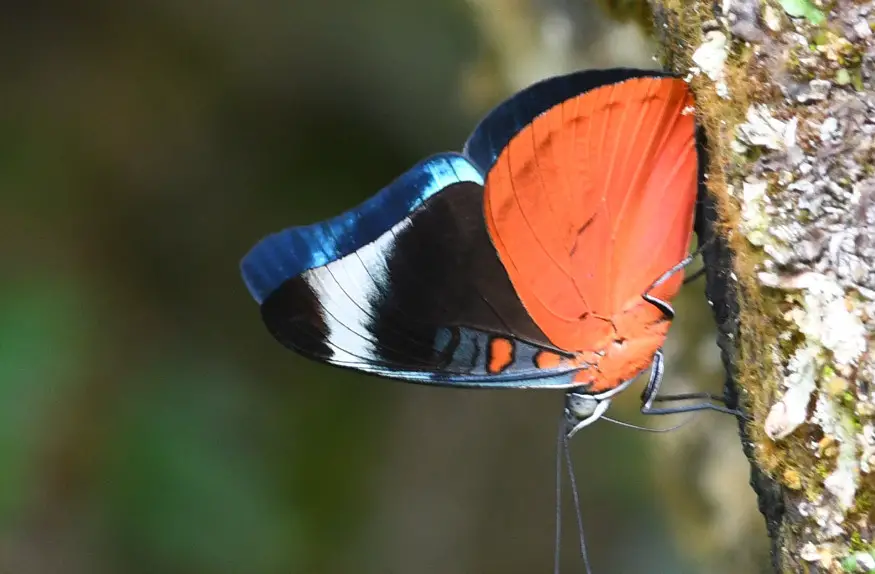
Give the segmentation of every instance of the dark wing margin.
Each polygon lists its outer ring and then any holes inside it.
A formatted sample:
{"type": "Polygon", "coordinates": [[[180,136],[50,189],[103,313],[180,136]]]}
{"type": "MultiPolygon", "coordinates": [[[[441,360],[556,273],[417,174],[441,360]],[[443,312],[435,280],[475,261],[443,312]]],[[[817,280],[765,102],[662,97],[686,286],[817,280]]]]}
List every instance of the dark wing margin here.
{"type": "Polygon", "coordinates": [[[334,218],[308,226],[290,228],[262,239],[241,262],[243,278],[254,299],[260,303],[262,318],[271,334],[283,345],[312,359],[381,376],[417,382],[453,386],[526,388],[531,387],[572,387],[575,368],[568,360],[546,369],[537,367],[538,354],[547,351],[558,354],[522,306],[487,234],[483,212],[483,176],[468,159],[458,154],[441,154],[421,162],[363,204],[334,218]],[[496,360],[495,353],[509,343],[514,351],[504,360],[496,360]]]}
{"type": "Polygon", "coordinates": [[[651,77],[675,77],[671,74],[662,71],[625,68],[616,68],[603,70],[588,70],[551,78],[536,83],[522,90],[496,107],[484,117],[471,134],[463,147],[463,152],[483,174],[488,173],[502,151],[514,136],[540,115],[556,105],[580,94],[605,85],[618,83],[632,78],[651,77]]]}

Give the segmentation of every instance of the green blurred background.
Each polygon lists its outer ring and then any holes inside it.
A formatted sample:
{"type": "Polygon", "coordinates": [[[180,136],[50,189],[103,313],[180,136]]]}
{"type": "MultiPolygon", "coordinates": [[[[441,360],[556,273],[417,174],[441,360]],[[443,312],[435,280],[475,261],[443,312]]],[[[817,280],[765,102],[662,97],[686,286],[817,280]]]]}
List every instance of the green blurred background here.
{"type": "MultiPolygon", "coordinates": [[[[238,259],[267,232],[331,216],[363,200],[426,154],[459,147],[480,115],[509,94],[539,78],[580,68],[619,65],[654,66],[653,47],[633,18],[641,2],[522,0],[281,0],[146,0],[138,2],[36,0],[7,3],[0,24],[3,68],[0,147],[0,572],[12,574],[532,573],[552,571],[554,436],[563,393],[458,391],[387,382],[312,364],[286,351],[268,336],[238,274],[238,259]]],[[[595,572],[758,572],[766,562],[766,544],[732,419],[707,413],[674,434],[648,435],[600,423],[577,436],[572,447],[583,497],[583,516],[595,572]]],[[[686,288],[669,342],[669,389],[720,388],[720,366],[702,284],[686,288]]],[[[566,500],[564,572],[579,572],[570,502],[566,500]]],[[[636,423],[636,391],[631,391],[612,412],[636,423]]],[[[664,427],[675,420],[644,421],[664,427]]]]}

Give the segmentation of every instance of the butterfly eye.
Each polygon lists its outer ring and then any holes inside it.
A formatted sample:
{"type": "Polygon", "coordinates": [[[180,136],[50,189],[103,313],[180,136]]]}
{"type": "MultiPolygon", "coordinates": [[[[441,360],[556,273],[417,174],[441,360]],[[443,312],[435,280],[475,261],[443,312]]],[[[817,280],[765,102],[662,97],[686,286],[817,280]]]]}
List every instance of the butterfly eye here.
{"type": "Polygon", "coordinates": [[[583,420],[591,416],[597,409],[599,402],[597,399],[590,395],[574,393],[568,393],[566,401],[566,409],[569,415],[578,421],[583,420]]]}

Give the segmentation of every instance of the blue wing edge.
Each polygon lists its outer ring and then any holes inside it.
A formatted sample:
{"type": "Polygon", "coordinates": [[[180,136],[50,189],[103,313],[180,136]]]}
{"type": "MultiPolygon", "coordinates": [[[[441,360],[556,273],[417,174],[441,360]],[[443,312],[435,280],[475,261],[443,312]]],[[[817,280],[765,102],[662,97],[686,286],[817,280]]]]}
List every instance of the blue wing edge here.
{"type": "Polygon", "coordinates": [[[456,153],[445,153],[432,156],[420,162],[377,193],[358,206],[330,219],[309,225],[289,228],[267,236],[257,243],[241,261],[241,270],[244,281],[252,297],[260,304],[285,281],[311,269],[322,266],[352,253],[361,247],[375,240],[419,207],[424,202],[445,188],[456,183],[470,182],[482,185],[484,180],[482,173],[463,155],[456,153]]]}

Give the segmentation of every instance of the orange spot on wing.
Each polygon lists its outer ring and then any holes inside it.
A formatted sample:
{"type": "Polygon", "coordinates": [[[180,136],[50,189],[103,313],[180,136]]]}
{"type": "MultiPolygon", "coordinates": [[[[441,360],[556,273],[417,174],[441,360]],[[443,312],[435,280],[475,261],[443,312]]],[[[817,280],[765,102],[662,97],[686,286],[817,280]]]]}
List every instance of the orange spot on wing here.
{"type": "MultiPolygon", "coordinates": [[[[660,275],[683,259],[689,248],[696,195],[698,162],[695,147],[694,117],[681,111],[694,103],[685,82],[670,78],[637,78],[592,90],[559,104],[538,117],[511,140],[487,175],[484,200],[485,216],[490,237],[526,310],[554,345],[568,351],[603,351],[615,339],[618,326],[643,331],[663,318],[658,310],[641,299],[642,294],[660,275]],[[627,311],[635,316],[633,322],[621,320],[627,311]]],[[[647,343],[628,347],[634,356],[622,353],[630,368],[647,363],[665,335],[663,329],[643,337],[647,343]]],[[[680,272],[652,293],[669,301],[680,287],[684,273],[680,272]]],[[[620,365],[614,363],[610,373],[621,373],[620,365]]]]}
{"type": "Polygon", "coordinates": [[[487,365],[487,371],[492,374],[499,373],[509,366],[513,361],[513,351],[514,349],[513,342],[508,339],[499,337],[494,337],[489,344],[489,351],[487,365]]]}
{"type": "Polygon", "coordinates": [[[534,358],[535,366],[541,369],[547,369],[556,367],[560,365],[563,359],[563,357],[555,353],[548,351],[539,351],[534,358]]]}

